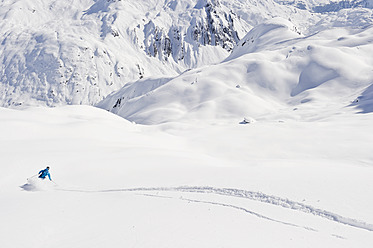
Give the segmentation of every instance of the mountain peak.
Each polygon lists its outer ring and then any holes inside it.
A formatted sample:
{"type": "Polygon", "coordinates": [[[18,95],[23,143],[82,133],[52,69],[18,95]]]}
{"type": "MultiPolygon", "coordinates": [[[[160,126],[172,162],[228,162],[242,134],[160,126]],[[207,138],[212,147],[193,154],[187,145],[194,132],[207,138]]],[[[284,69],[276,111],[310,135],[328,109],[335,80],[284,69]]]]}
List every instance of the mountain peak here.
{"type": "Polygon", "coordinates": [[[299,37],[300,31],[307,36],[333,27],[362,28],[372,24],[372,9],[364,7],[372,6],[372,0],[353,1],[363,7],[333,12],[314,13],[311,8],[321,3],[325,5],[333,2],[325,0],[301,0],[295,2],[305,2],[310,8],[302,9],[294,7],[293,0],[162,0],[138,0],[134,6],[131,1],[111,0],[74,0],[74,4],[67,5],[57,0],[31,2],[27,0],[11,0],[0,2],[0,90],[0,106],[9,107],[23,105],[38,105],[54,106],[70,104],[96,104],[113,92],[122,88],[125,84],[150,77],[174,77],[186,70],[219,63],[240,54],[264,49],[287,37],[299,37]],[[276,17],[289,20],[289,24],[271,23],[265,22],[276,17]]]}
{"type": "Polygon", "coordinates": [[[204,7],[216,6],[220,6],[220,1],[218,0],[198,0],[198,1],[194,8],[199,9],[206,8],[204,7]]]}
{"type": "Polygon", "coordinates": [[[287,40],[301,37],[301,33],[295,25],[289,21],[285,19],[278,17],[267,21],[255,27],[244,37],[240,41],[234,49],[230,56],[226,59],[229,60],[236,58],[245,54],[254,52],[268,48],[287,40]]]}

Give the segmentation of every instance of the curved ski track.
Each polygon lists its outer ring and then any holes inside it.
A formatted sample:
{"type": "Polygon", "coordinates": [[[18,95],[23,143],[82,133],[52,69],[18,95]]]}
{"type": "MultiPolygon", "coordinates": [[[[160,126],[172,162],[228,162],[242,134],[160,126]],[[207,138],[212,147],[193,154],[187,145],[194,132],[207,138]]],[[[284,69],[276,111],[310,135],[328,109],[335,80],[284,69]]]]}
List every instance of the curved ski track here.
{"type": "MultiPolygon", "coordinates": [[[[156,191],[171,192],[184,192],[189,193],[212,194],[234,197],[238,197],[261,202],[310,214],[330,220],[339,223],[353,227],[373,231],[373,225],[365,222],[346,217],[324,210],[320,209],[284,198],[269,195],[259,192],[230,188],[223,188],[192,186],[182,186],[180,187],[162,187],[138,188],[114,189],[94,191],[74,190],[69,190],[59,189],[63,191],[68,191],[96,193],[111,192],[152,192],[156,191]]],[[[233,205],[221,203],[181,198],[182,200],[186,200],[192,202],[212,204],[222,206],[229,207],[244,211],[259,217],[289,225],[297,226],[296,225],[275,220],[253,212],[241,207],[233,205]]],[[[157,195],[143,194],[147,196],[155,196],[157,195]]],[[[314,231],[316,230],[305,228],[314,231]]]]}

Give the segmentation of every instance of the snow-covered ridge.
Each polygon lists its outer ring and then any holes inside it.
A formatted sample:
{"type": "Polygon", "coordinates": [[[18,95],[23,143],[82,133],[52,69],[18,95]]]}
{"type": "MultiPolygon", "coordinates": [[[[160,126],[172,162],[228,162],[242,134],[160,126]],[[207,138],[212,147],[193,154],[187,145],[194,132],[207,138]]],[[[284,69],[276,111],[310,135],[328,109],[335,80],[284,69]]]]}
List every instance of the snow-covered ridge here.
{"type": "MultiPolygon", "coordinates": [[[[356,28],[367,27],[372,24],[372,10],[367,8],[357,8],[322,14],[315,13],[297,8],[289,4],[283,5],[271,0],[260,1],[254,0],[245,1],[239,0],[184,0],[180,1],[168,0],[140,0],[136,2],[113,0],[70,0],[66,2],[45,0],[34,2],[23,0],[9,0],[0,3],[0,106],[10,107],[34,105],[56,106],[70,104],[83,104],[94,105],[129,82],[150,77],[174,77],[187,70],[219,63],[229,56],[242,38],[246,36],[251,28],[275,17],[287,19],[292,23],[295,31],[304,35],[308,35],[334,27],[349,27],[356,28]]],[[[306,1],[311,6],[315,6],[316,1],[306,1]]]]}
{"type": "Polygon", "coordinates": [[[290,22],[277,18],[256,27],[243,39],[224,63],[219,64],[186,72],[175,78],[163,78],[134,82],[108,97],[98,105],[136,123],[149,124],[156,124],[173,121],[239,121],[246,117],[257,119],[275,117],[277,112],[285,110],[292,112],[291,118],[308,118],[305,114],[311,111],[320,118],[345,111],[354,102],[354,106],[367,110],[371,108],[371,95],[368,88],[373,82],[373,76],[371,72],[373,61],[367,54],[373,54],[372,39],[372,28],[359,30],[337,29],[326,30],[310,36],[301,36],[290,22]]]}
{"type": "Polygon", "coordinates": [[[259,25],[254,28],[244,37],[240,41],[234,50],[226,60],[231,60],[238,57],[242,56],[244,54],[261,51],[262,50],[271,50],[273,46],[281,42],[288,40],[304,37],[298,29],[294,24],[284,19],[280,18],[275,18],[271,20],[259,25]]]}
{"type": "Polygon", "coordinates": [[[359,8],[373,8],[373,1],[371,0],[331,0],[333,1],[327,0],[274,0],[278,3],[284,5],[291,5],[296,7],[300,9],[309,10],[313,11],[317,13],[334,12],[336,12],[342,9],[359,8]]]}
{"type": "Polygon", "coordinates": [[[138,1],[135,5],[129,1],[105,0],[70,0],[68,4],[57,1],[41,1],[33,3],[22,0],[2,2],[0,7],[1,47],[0,102],[1,106],[38,105],[54,106],[68,104],[95,104],[113,91],[119,89],[127,82],[154,75],[174,75],[189,68],[217,62],[225,58],[239,39],[238,34],[244,35],[250,27],[224,5],[207,2],[199,2],[191,0],[177,1],[138,1]]]}
{"type": "Polygon", "coordinates": [[[334,2],[333,0],[332,2],[322,5],[318,5],[313,7],[312,10],[315,12],[319,13],[332,12],[336,12],[343,9],[360,8],[373,8],[373,1],[371,0],[346,0],[344,1],[334,2]]]}

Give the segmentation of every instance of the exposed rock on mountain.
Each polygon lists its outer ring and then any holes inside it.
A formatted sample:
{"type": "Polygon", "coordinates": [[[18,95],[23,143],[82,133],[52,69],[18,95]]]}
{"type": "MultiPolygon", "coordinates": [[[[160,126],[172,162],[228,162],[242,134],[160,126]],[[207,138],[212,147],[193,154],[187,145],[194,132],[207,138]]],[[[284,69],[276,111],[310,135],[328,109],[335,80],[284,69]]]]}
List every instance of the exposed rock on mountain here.
{"type": "Polygon", "coordinates": [[[218,121],[222,122],[234,119],[238,122],[241,118],[249,116],[257,120],[264,119],[268,116],[276,116],[277,112],[294,110],[292,118],[303,118],[303,111],[312,108],[318,116],[329,117],[330,113],[326,109],[333,108],[333,114],[345,111],[352,106],[357,107],[359,112],[372,112],[372,102],[373,60],[366,54],[373,54],[373,27],[358,30],[341,28],[326,30],[310,36],[301,36],[293,24],[281,18],[275,18],[255,27],[240,41],[231,54],[223,63],[188,71],[176,77],[146,79],[128,84],[120,90],[112,94],[96,105],[137,123],[146,124],[158,124],[170,122],[194,121],[211,122],[218,121]]]}
{"type": "Polygon", "coordinates": [[[325,0],[318,1],[314,0],[303,1],[243,0],[139,0],[135,2],[126,0],[90,0],[46,1],[9,0],[0,2],[0,106],[8,107],[34,105],[55,106],[69,104],[85,104],[94,105],[129,82],[150,77],[174,77],[187,70],[219,63],[227,58],[252,28],[276,17],[287,19],[293,26],[293,31],[307,36],[333,27],[346,27],[357,28],[367,27],[373,23],[372,18],[371,0],[351,2],[351,8],[329,13],[327,7],[335,4],[325,0]],[[325,7],[323,13],[316,13],[311,10],[320,5],[325,7]],[[300,8],[302,2],[305,7],[300,8]]]}

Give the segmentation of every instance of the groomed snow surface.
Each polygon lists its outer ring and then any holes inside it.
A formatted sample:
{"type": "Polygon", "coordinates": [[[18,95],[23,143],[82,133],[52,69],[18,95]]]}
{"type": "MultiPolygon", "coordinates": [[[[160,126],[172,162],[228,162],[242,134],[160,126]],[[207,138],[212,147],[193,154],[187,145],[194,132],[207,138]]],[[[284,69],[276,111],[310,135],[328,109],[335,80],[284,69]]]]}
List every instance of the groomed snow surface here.
{"type": "MultiPolygon", "coordinates": [[[[32,248],[55,247],[242,247],[371,247],[373,243],[373,200],[372,113],[355,114],[356,110],[349,108],[344,113],[307,121],[275,116],[271,119],[251,121],[234,120],[230,123],[200,124],[176,123],[148,126],[135,124],[104,110],[87,106],[67,106],[55,108],[30,108],[22,110],[0,109],[0,149],[2,161],[0,179],[0,245],[7,248],[24,247],[32,248]],[[33,176],[47,165],[51,167],[52,182],[39,180],[33,176]]],[[[316,116],[310,109],[306,114],[316,116]]]]}

